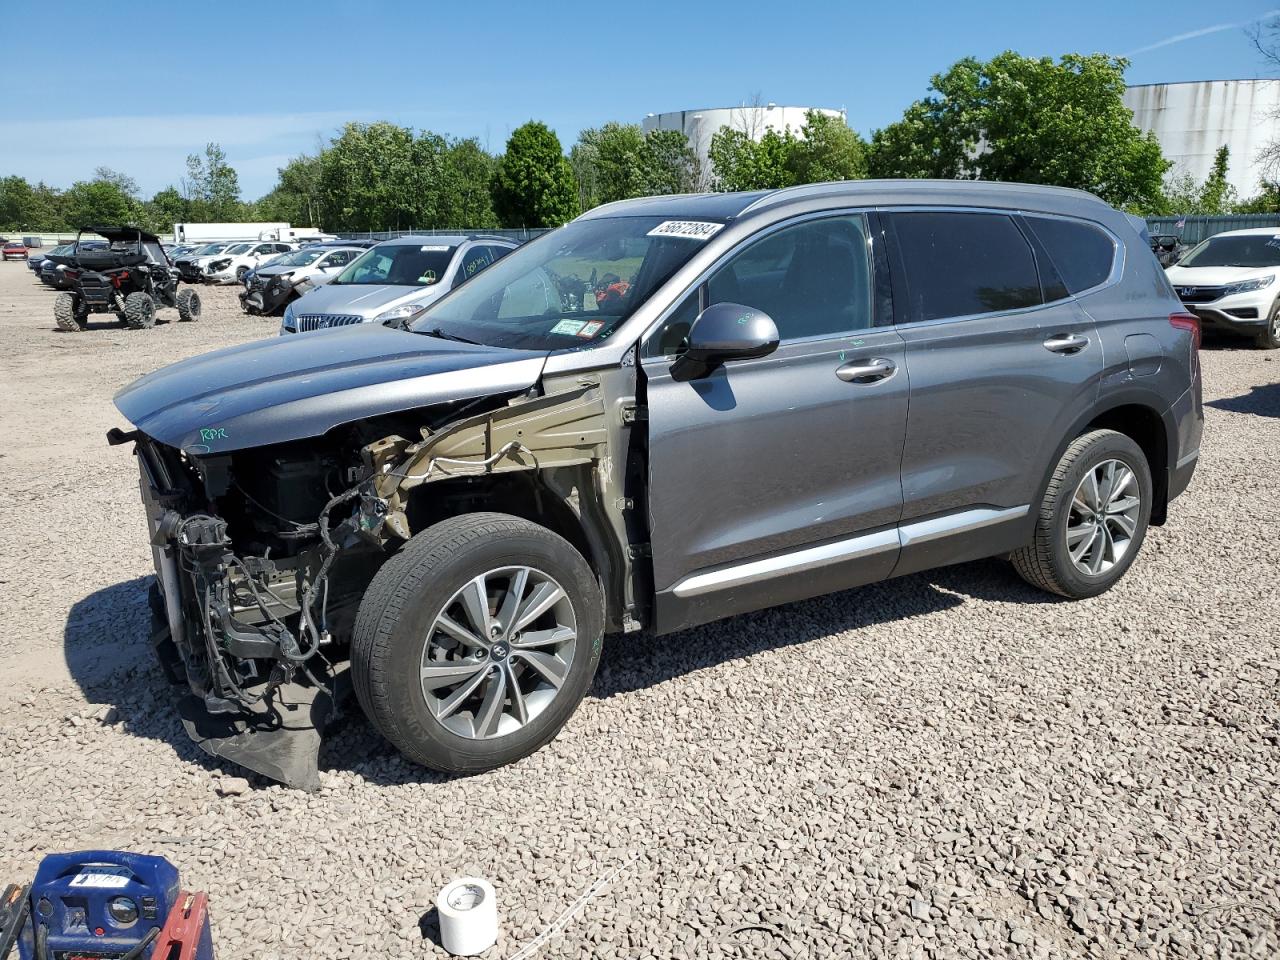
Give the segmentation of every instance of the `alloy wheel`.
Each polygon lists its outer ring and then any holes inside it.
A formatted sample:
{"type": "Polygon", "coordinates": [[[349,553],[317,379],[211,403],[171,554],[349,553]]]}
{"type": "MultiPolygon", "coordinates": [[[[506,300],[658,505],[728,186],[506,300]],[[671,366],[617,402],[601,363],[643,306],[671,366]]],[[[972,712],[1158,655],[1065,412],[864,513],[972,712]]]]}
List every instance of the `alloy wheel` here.
{"type": "Polygon", "coordinates": [[[1109,459],[1091,468],[1076,488],[1069,509],[1066,528],[1066,544],[1070,560],[1080,572],[1093,577],[1106,573],[1126,555],[1138,526],[1141,507],[1140,489],[1134,472],[1122,461],[1109,459]]]}
{"type": "Polygon", "coordinates": [[[427,636],[421,663],[421,689],[432,715],[450,732],[471,739],[486,739],[508,735],[521,729],[552,703],[569,673],[577,648],[578,630],[572,604],[560,583],[544,572],[526,565],[497,568],[475,577],[454,594],[434,620],[427,636]]]}

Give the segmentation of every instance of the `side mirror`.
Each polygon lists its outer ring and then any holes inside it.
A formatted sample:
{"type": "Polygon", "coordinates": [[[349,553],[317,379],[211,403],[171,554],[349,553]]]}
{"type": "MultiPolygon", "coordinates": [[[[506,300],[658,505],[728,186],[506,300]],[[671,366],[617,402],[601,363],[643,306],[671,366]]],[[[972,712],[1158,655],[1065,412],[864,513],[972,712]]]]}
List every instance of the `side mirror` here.
{"type": "Polygon", "coordinates": [[[725,302],[711,305],[696,318],[690,330],[687,347],[670,368],[673,380],[688,381],[706,376],[717,366],[729,360],[759,358],[772,353],[779,344],[778,330],[773,320],[761,310],[735,303],[725,302]]]}

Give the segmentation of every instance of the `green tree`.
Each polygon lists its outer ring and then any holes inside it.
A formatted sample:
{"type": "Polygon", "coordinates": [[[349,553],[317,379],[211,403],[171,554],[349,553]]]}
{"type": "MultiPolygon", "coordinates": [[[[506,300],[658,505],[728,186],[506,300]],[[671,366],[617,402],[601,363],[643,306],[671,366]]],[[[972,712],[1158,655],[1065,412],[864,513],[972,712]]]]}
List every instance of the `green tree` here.
{"type": "Polygon", "coordinates": [[[507,143],[505,154],[500,158],[494,184],[494,207],[499,219],[505,226],[518,227],[559,226],[576,216],[579,211],[578,191],[573,171],[554,132],[541,122],[531,121],[514,130],[507,143]]]}
{"type": "Polygon", "coordinates": [[[1125,60],[1104,55],[1064,55],[1057,64],[1050,58],[1027,58],[1010,51],[984,62],[967,57],[931,80],[934,94],[909,106],[900,121],[874,133],[867,162],[872,176],[987,179],[1061,185],[1092,191],[1114,205],[1137,207],[1158,204],[1167,164],[1153,135],[1138,132],[1123,101],[1125,60]]]}
{"type": "Polygon", "coordinates": [[[1166,184],[1158,203],[1135,211],[1149,215],[1218,215],[1241,212],[1235,189],[1227,179],[1229,164],[1229,148],[1224,144],[1216,153],[1211,171],[1204,182],[1198,183],[1188,174],[1171,177],[1166,184]]]}
{"type": "Polygon", "coordinates": [[[189,203],[175,187],[169,186],[155,194],[144,206],[144,220],[150,229],[158,234],[172,232],[175,223],[190,222],[189,211],[189,203]]]}
{"type": "Polygon", "coordinates": [[[739,191],[782,188],[795,183],[788,162],[796,139],[790,130],[779,132],[771,128],[766,130],[758,141],[753,139],[745,132],[725,126],[713,134],[708,152],[713,171],[715,188],[724,191],[739,191]]]}
{"type": "Polygon", "coordinates": [[[226,160],[225,153],[217,143],[207,143],[203,156],[193,153],[186,158],[187,174],[184,185],[193,221],[212,222],[239,220],[242,215],[238,175],[226,160]]]}
{"type": "Polygon", "coordinates": [[[643,161],[647,194],[662,195],[694,192],[698,190],[701,178],[701,166],[697,155],[683,132],[676,130],[651,130],[644,138],[643,161]]]}
{"type": "Polygon", "coordinates": [[[495,159],[483,150],[475,138],[449,141],[444,157],[446,174],[441,186],[440,212],[438,226],[442,228],[475,229],[491,229],[499,225],[493,207],[492,188],[496,165],[495,159]]]}
{"type": "Polygon", "coordinates": [[[425,181],[439,169],[433,162],[427,171],[418,164],[430,151],[415,142],[413,131],[387,122],[348,123],[340,134],[320,156],[319,191],[326,224],[331,229],[365,231],[409,228],[427,225],[430,221],[420,200],[425,181]]]}
{"type": "Polygon", "coordinates": [[[32,230],[57,230],[67,228],[62,209],[62,199],[60,193],[41,182],[33,185],[21,176],[9,176],[0,179],[0,229],[9,231],[32,230]]]}
{"type": "Polygon", "coordinates": [[[792,140],[787,163],[794,184],[863,179],[867,176],[866,142],[841,118],[817,111],[807,111],[801,137],[792,140]]]}
{"type": "Polygon", "coordinates": [[[139,204],[116,184],[107,180],[77,181],[64,194],[65,216],[71,227],[77,229],[84,226],[136,224],[141,218],[139,204]]]}

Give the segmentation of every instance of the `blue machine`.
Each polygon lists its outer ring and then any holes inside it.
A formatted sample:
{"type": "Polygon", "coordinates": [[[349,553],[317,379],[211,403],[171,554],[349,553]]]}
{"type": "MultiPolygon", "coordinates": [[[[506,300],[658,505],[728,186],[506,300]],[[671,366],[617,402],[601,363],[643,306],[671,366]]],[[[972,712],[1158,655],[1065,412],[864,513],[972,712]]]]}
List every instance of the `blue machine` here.
{"type": "Polygon", "coordinates": [[[116,851],[90,851],[47,856],[39,866],[29,894],[29,910],[18,946],[20,960],[209,960],[214,958],[207,917],[207,897],[181,890],[178,870],[164,858],[116,851]]]}

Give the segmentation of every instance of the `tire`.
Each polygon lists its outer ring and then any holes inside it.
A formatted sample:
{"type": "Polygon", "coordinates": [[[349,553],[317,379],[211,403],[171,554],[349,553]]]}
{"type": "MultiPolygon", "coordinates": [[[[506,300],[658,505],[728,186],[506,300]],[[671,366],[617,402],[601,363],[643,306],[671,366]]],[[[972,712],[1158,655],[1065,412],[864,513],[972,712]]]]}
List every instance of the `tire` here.
{"type": "Polygon", "coordinates": [[[1036,524],[1034,540],[1009,556],[1017,572],[1029,583],[1048,592],[1074,599],[1096,596],[1111,588],[1125,573],[1141,548],[1150,518],[1153,485],[1147,457],[1131,438],[1113,430],[1098,430],[1080,436],[1070,444],[1057,465],[1043,497],[1036,524]],[[1101,498],[1108,507],[1101,521],[1086,519],[1091,515],[1086,488],[1080,486],[1092,472],[1099,488],[1107,486],[1097,478],[1112,462],[1127,467],[1133,478],[1117,482],[1116,501],[1105,495],[1101,498]],[[1124,505],[1135,488],[1138,504],[1114,515],[1110,508],[1124,505]],[[1083,500],[1074,499],[1078,490],[1082,490],[1083,500]],[[1072,551],[1083,551],[1074,561],[1072,551]]]}
{"type": "Polygon", "coordinates": [[[474,513],[447,519],[416,535],[376,573],[359,607],[351,649],[352,677],[359,703],[376,728],[409,760],[441,771],[473,773],[493,769],[531,754],[555,737],[589,689],[600,657],[604,622],[601,589],[585,560],[566,540],[539,525],[506,514],[474,513]],[[462,659],[462,650],[475,650],[437,627],[446,610],[476,636],[462,594],[483,575],[495,594],[488,613],[496,619],[508,618],[504,604],[515,578],[502,585],[512,568],[528,569],[528,582],[519,593],[530,606],[541,589],[553,596],[558,585],[563,595],[522,634],[492,634],[492,651],[462,659]],[[467,679],[429,691],[423,677],[426,662],[449,667],[452,674],[467,668],[471,680],[484,673],[466,702],[472,705],[445,716],[445,701],[459,692],[467,679]],[[549,650],[562,682],[554,689],[521,645],[534,636],[563,635],[570,617],[574,635],[565,670],[565,648],[539,644],[538,653],[549,650]],[[527,719],[521,724],[509,685],[514,678],[527,719]],[[497,684],[503,700],[493,696],[497,719],[486,733],[482,719],[495,717],[495,710],[485,711],[497,684]],[[457,645],[441,661],[438,643],[457,645]],[[427,697],[439,696],[434,706],[427,697]]]}
{"type": "Polygon", "coordinates": [[[248,267],[242,265],[236,268],[235,273],[235,281],[239,284],[243,284],[244,278],[248,271],[248,267]]]}
{"type": "Polygon", "coordinates": [[[140,291],[129,294],[125,299],[124,323],[131,329],[146,329],[154,327],[156,320],[156,310],[155,303],[149,294],[140,291]]]}
{"type": "Polygon", "coordinates": [[[1267,327],[1255,338],[1255,343],[1258,349],[1270,350],[1280,348],[1280,299],[1278,299],[1269,313],[1267,327]]]}
{"type": "Polygon", "coordinates": [[[55,319],[58,327],[66,332],[81,332],[85,329],[76,315],[76,308],[75,297],[70,293],[62,292],[57,294],[54,304],[55,319]]]}
{"type": "Polygon", "coordinates": [[[183,289],[176,295],[176,304],[180,322],[193,322],[199,320],[201,312],[201,302],[198,293],[191,289],[183,289]]]}

